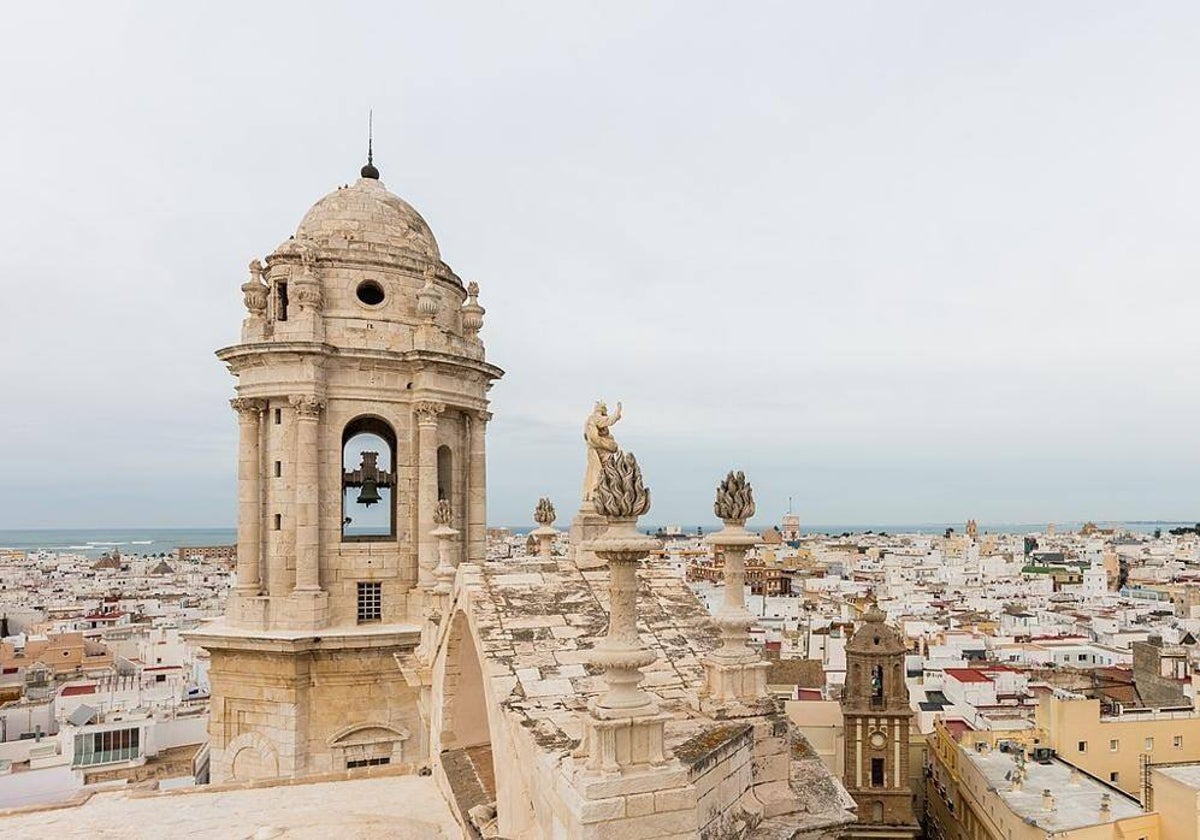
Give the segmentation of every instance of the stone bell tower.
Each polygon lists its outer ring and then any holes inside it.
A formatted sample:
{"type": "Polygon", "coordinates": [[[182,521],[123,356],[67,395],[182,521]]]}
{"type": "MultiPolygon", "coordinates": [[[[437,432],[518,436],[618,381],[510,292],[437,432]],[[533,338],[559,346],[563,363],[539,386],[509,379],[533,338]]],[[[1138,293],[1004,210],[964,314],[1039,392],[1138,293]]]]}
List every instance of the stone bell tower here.
{"type": "Polygon", "coordinates": [[[913,813],[913,796],[909,779],[909,741],[913,715],[904,674],[905,643],[900,633],[885,623],[885,614],[873,605],[846,647],[847,672],[842,701],[844,728],[844,785],[857,803],[858,821],[844,830],[846,838],[899,838],[909,840],[921,831],[913,813]]]}
{"type": "Polygon", "coordinates": [[[479,333],[484,319],[476,283],[464,284],[442,259],[433,232],[415,209],[385,188],[370,157],[357,182],[334,190],[311,207],[292,235],[261,262],[253,261],[243,291],[246,313],[239,343],[216,353],[238,380],[233,406],[239,420],[237,577],[224,620],[191,634],[211,655],[212,712],[210,730],[213,781],[301,775],[380,764],[417,766],[428,758],[415,692],[405,684],[395,659],[416,647],[438,556],[434,517],[440,499],[449,502],[455,538],[452,561],[484,559],[486,519],[485,429],[489,419],[487,390],[504,372],[487,362],[479,333]]]}

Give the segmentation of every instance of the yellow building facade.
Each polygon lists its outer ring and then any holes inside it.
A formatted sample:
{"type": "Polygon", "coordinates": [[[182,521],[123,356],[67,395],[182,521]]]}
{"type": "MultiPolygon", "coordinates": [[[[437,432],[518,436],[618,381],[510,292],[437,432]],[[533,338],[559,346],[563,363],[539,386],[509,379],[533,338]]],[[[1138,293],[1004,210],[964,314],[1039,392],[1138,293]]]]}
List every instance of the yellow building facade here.
{"type": "Polygon", "coordinates": [[[1048,696],[1042,699],[1037,710],[1037,726],[1042,744],[1054,750],[1062,759],[1140,799],[1143,795],[1143,765],[1189,762],[1200,762],[1200,715],[1189,709],[1169,710],[1135,709],[1116,714],[1102,714],[1099,699],[1048,696]]]}
{"type": "Polygon", "coordinates": [[[1159,814],[1147,811],[1133,798],[1078,771],[1065,762],[1037,752],[1029,734],[1005,732],[968,732],[958,737],[941,722],[930,737],[931,745],[926,836],[934,840],[1039,840],[1052,836],[1057,840],[1163,840],[1159,814]]]}

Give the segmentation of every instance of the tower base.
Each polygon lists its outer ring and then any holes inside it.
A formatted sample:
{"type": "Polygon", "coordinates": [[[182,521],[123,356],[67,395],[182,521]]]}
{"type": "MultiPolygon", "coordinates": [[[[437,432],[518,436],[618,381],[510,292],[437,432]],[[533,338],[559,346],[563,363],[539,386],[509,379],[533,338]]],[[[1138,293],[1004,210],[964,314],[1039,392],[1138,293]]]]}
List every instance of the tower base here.
{"type": "Polygon", "coordinates": [[[209,650],[212,703],[210,721],[211,779],[214,783],[273,778],[293,778],[366,766],[391,765],[415,770],[427,762],[427,745],[418,709],[418,692],[408,685],[397,663],[397,654],[409,654],[419,642],[419,629],[408,625],[384,625],[303,631],[256,632],[214,623],[185,635],[191,642],[209,650]]]}

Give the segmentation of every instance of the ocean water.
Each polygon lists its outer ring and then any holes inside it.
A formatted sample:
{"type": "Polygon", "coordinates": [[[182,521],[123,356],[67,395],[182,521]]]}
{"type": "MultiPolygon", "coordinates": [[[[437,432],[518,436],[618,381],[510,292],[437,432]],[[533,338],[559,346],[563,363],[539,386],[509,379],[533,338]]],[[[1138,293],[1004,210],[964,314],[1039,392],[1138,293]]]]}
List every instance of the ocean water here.
{"type": "MultiPolygon", "coordinates": [[[[181,546],[226,545],[236,543],[236,528],[171,529],[167,528],[119,528],[115,529],[40,529],[0,530],[0,549],[35,550],[78,553],[97,556],[115,547],[124,555],[144,555],[169,554],[181,546]]],[[[949,527],[960,533],[965,529],[963,523],[809,525],[802,522],[802,532],[837,535],[842,533],[941,534],[949,527]]],[[[1171,528],[1197,524],[1193,522],[1149,521],[1098,522],[1099,527],[1115,527],[1137,533],[1151,533],[1159,527],[1165,533],[1171,528]]],[[[979,527],[980,533],[1025,534],[1044,531],[1046,523],[981,523],[979,527]]],[[[695,535],[699,526],[705,534],[720,529],[716,522],[682,527],[686,534],[695,535]]],[[[1062,522],[1055,525],[1059,533],[1078,530],[1082,522],[1062,522]]],[[[510,527],[512,533],[523,534],[532,529],[531,524],[510,527]]],[[[753,529],[768,529],[772,523],[752,521],[748,525],[753,529]]],[[[640,523],[640,530],[653,532],[660,526],[652,523],[640,523]]]]}
{"type": "Polygon", "coordinates": [[[0,530],[0,549],[31,550],[44,550],[63,553],[75,553],[97,556],[114,548],[127,555],[156,555],[162,553],[170,554],[179,546],[226,545],[236,542],[236,530],[231,528],[177,529],[153,528],[125,528],[121,529],[40,529],[0,530]]]}

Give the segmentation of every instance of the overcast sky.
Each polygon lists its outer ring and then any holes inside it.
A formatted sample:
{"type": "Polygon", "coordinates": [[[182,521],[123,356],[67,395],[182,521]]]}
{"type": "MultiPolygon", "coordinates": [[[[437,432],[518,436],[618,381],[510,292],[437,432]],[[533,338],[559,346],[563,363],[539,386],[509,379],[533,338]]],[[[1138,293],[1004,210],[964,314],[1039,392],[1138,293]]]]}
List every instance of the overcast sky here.
{"type": "Polygon", "coordinates": [[[0,527],[233,525],[237,420],[227,403],[235,383],[212,353],[237,339],[246,263],[285,240],[313,201],[354,177],[362,162],[367,108],[375,108],[376,158],[386,185],[422,211],[456,273],[481,283],[488,357],[508,371],[494,389],[489,444],[490,520],[526,523],[540,494],[553,497],[564,525],[577,502],[584,461],[580,426],[596,397],[626,404],[616,439],[638,455],[655,501],[647,522],[710,523],[713,487],[729,467],[749,472],[764,523],[793,505],[806,523],[1028,522],[1200,517],[1200,108],[1200,3],[544,3],[402,4],[28,3],[6,7],[0,37],[0,372],[0,527]]]}

